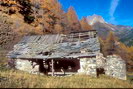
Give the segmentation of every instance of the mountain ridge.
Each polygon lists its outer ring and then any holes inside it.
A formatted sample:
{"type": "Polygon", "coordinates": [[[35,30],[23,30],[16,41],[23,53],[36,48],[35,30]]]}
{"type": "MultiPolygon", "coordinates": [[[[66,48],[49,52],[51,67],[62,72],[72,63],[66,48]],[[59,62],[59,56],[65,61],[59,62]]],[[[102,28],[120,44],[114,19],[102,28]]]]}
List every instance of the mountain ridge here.
{"type": "Polygon", "coordinates": [[[94,28],[92,29],[96,29],[97,30],[100,37],[105,38],[110,31],[114,32],[115,34],[119,39],[119,40],[129,46],[132,46],[133,44],[133,27],[132,26],[118,25],[110,24],[105,21],[102,16],[96,15],[91,15],[93,16],[88,16],[87,18],[88,24],[89,24],[94,28]]]}

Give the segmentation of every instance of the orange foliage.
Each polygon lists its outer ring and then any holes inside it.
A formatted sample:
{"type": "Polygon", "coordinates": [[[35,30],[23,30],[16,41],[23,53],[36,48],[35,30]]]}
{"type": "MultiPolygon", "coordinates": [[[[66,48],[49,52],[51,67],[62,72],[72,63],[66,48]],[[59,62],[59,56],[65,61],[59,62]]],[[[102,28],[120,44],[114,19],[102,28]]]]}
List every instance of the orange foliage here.
{"type": "Polygon", "coordinates": [[[129,47],[122,43],[118,41],[118,37],[117,39],[112,32],[110,32],[107,38],[105,39],[107,40],[101,40],[103,39],[99,38],[101,46],[101,51],[104,55],[105,56],[112,54],[120,55],[122,58],[122,59],[126,61],[127,65],[128,72],[129,71],[133,71],[133,54],[132,56],[133,52],[133,47],[129,47]]]}
{"type": "Polygon", "coordinates": [[[75,11],[73,7],[71,7],[68,9],[67,16],[68,22],[70,27],[72,31],[75,30],[76,31],[80,31],[81,30],[81,26],[75,11]]]}
{"type": "Polygon", "coordinates": [[[87,22],[86,18],[85,17],[83,18],[82,19],[80,22],[82,29],[83,30],[92,30],[92,28],[87,22]]]}

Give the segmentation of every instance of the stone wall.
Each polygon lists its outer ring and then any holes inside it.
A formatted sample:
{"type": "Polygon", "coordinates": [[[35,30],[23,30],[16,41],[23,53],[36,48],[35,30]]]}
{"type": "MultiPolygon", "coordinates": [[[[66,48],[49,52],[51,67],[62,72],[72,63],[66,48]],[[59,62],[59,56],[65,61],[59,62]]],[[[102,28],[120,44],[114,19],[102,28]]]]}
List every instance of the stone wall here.
{"type": "Polygon", "coordinates": [[[98,53],[96,57],[96,62],[97,68],[104,68],[106,63],[106,58],[102,56],[104,55],[102,53],[98,53]]]}
{"type": "Polygon", "coordinates": [[[27,60],[17,59],[15,62],[15,68],[19,70],[25,71],[33,74],[38,74],[39,72],[39,65],[38,65],[34,62],[27,60]]]}
{"type": "Polygon", "coordinates": [[[126,64],[124,60],[122,59],[121,58],[121,57],[114,55],[110,56],[109,55],[106,59],[106,63],[105,70],[106,75],[117,78],[124,80],[128,79],[126,77],[126,64]]]}
{"type": "Polygon", "coordinates": [[[78,73],[83,74],[85,74],[93,76],[97,76],[98,72],[97,74],[97,69],[100,68],[104,69],[105,74],[109,76],[124,80],[126,80],[126,64],[124,60],[120,57],[116,55],[112,55],[107,57],[108,58],[103,57],[103,54],[99,53],[98,53],[96,57],[97,58],[81,58],[80,61],[80,68],[78,72],[78,73]]]}
{"type": "MultiPolygon", "coordinates": [[[[79,74],[84,74],[94,76],[96,77],[98,73],[97,74],[97,69],[101,68],[104,69],[105,74],[109,76],[124,80],[128,79],[126,77],[126,64],[124,60],[119,56],[115,55],[108,56],[107,58],[103,57],[103,56],[100,52],[96,57],[88,58],[81,58],[80,61],[80,69],[78,71],[79,74]]],[[[18,59],[14,60],[12,59],[10,63],[11,64],[12,64],[14,68],[14,65],[16,69],[28,72],[34,74],[40,74],[39,69],[39,65],[35,62],[34,62],[27,60],[18,59]]]]}
{"type": "Polygon", "coordinates": [[[78,73],[83,74],[85,74],[95,76],[97,75],[96,70],[96,58],[81,58],[80,61],[80,68],[78,72],[78,73]]]}

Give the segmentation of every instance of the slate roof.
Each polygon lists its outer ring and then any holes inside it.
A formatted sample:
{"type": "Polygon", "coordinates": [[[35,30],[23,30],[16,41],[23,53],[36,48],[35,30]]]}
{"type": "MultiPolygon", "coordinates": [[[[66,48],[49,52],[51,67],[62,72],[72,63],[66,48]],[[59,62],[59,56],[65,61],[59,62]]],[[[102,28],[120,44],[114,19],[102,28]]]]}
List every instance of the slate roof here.
{"type": "Polygon", "coordinates": [[[50,35],[45,35],[29,36],[25,36],[19,43],[14,46],[13,50],[8,53],[8,57],[11,58],[15,59],[20,58],[37,59],[48,59],[65,58],[69,58],[67,59],[74,58],[80,58],[85,57],[96,56],[96,53],[100,51],[100,44],[98,38],[96,33],[95,35],[95,31],[91,32],[87,32],[73,33],[68,35],[58,34],[50,35]],[[86,51],[84,53],[80,52],[82,51],[86,51]]]}

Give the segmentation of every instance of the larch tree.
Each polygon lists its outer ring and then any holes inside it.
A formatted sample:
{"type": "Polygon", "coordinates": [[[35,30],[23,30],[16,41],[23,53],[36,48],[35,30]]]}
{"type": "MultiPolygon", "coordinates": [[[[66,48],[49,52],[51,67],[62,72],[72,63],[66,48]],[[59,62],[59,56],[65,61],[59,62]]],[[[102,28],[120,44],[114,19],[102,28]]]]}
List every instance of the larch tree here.
{"type": "Polygon", "coordinates": [[[128,71],[133,71],[133,55],[132,57],[133,51],[133,47],[129,47],[122,43],[120,43],[119,46],[118,50],[117,48],[118,52],[118,56],[119,54],[122,58],[123,59],[126,61],[128,71]]]}
{"type": "Polygon", "coordinates": [[[81,26],[82,30],[91,30],[92,28],[87,22],[86,18],[84,16],[80,21],[81,26]]]}
{"type": "Polygon", "coordinates": [[[104,40],[101,38],[99,38],[101,49],[101,53],[103,53],[105,57],[109,55],[116,54],[114,55],[119,55],[124,61],[125,59],[125,63],[126,61],[128,71],[133,71],[133,66],[132,68],[133,64],[133,55],[132,57],[133,51],[133,47],[129,47],[122,43],[118,41],[118,37],[117,39],[112,32],[109,32],[109,33],[108,37],[104,40]]]}
{"type": "Polygon", "coordinates": [[[118,45],[119,43],[118,44],[118,39],[114,34],[114,33],[110,31],[108,36],[105,42],[105,55],[110,55],[118,53],[117,52],[118,45]]]}
{"type": "Polygon", "coordinates": [[[33,12],[32,7],[33,7],[31,3],[31,0],[2,0],[0,4],[2,7],[6,8],[6,12],[5,10],[4,12],[10,15],[14,14],[19,13],[24,17],[24,21],[29,24],[30,24],[35,21],[33,20],[35,19],[33,15],[33,12]]]}
{"type": "Polygon", "coordinates": [[[57,0],[46,0],[42,2],[41,3],[41,7],[43,15],[42,16],[41,20],[39,22],[42,27],[42,32],[45,33],[56,33],[63,32],[63,30],[66,30],[68,26],[67,27],[68,22],[67,24],[67,19],[65,14],[63,10],[62,9],[61,5],[60,4],[57,0]]]}
{"type": "Polygon", "coordinates": [[[105,45],[105,40],[104,40],[100,37],[99,36],[100,48],[100,52],[103,53],[104,56],[106,56],[106,52],[105,45]]]}
{"type": "MultiPolygon", "coordinates": [[[[59,0],[2,0],[0,4],[1,4],[2,8],[6,8],[7,10],[7,14],[11,15],[14,14],[21,14],[22,18],[26,24],[27,24],[33,27],[32,33],[31,31],[30,34],[41,34],[54,33],[52,34],[57,33],[64,33],[68,32],[69,26],[67,17],[66,13],[62,10],[62,6],[61,5],[58,1],[59,0]]],[[[5,12],[4,10],[3,12],[5,12]]],[[[23,30],[22,32],[24,32],[23,30]]]]}
{"type": "Polygon", "coordinates": [[[133,54],[132,56],[133,52],[133,46],[129,47],[128,48],[128,64],[129,66],[128,67],[129,71],[133,72],[133,54]]]}
{"type": "Polygon", "coordinates": [[[35,17],[33,15],[33,11],[32,7],[33,7],[30,0],[16,0],[16,1],[20,6],[20,11],[19,11],[24,17],[24,21],[29,24],[33,23],[35,19],[35,17]]]}
{"type": "Polygon", "coordinates": [[[67,18],[69,23],[70,29],[72,31],[80,31],[81,30],[81,26],[75,11],[73,7],[70,7],[68,10],[67,14],[67,18]]]}

